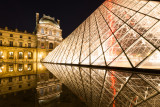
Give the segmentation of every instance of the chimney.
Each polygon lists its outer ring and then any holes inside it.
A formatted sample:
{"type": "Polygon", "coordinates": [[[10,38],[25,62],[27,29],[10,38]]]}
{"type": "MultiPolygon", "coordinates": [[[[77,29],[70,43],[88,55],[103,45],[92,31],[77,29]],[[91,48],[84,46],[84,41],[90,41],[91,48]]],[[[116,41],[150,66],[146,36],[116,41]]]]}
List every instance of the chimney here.
{"type": "Polygon", "coordinates": [[[57,22],[60,26],[60,21],[61,20],[57,19],[57,22]]]}
{"type": "Polygon", "coordinates": [[[5,30],[8,30],[8,27],[5,27],[5,30]]]}
{"type": "Polygon", "coordinates": [[[15,32],[18,32],[18,29],[16,27],[15,32]]]}
{"type": "Polygon", "coordinates": [[[36,13],[36,25],[39,24],[39,13],[36,13]]]}

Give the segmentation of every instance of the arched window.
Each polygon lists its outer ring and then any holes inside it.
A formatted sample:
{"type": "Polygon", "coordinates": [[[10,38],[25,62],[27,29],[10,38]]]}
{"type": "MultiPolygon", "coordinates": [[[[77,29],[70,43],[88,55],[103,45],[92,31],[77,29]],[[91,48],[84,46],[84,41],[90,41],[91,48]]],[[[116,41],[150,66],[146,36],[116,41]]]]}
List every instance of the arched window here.
{"type": "Polygon", "coordinates": [[[32,52],[28,52],[28,59],[32,59],[33,57],[33,56],[32,52]]]}
{"type": "Polygon", "coordinates": [[[49,34],[50,35],[52,35],[52,31],[50,29],[49,34]]]}
{"type": "Polygon", "coordinates": [[[19,59],[23,59],[23,52],[19,52],[19,59]]]}
{"type": "Polygon", "coordinates": [[[53,43],[49,43],[49,49],[53,49],[53,43]]]}
{"type": "Polygon", "coordinates": [[[45,29],[41,28],[41,33],[44,34],[44,30],[45,29]]]}

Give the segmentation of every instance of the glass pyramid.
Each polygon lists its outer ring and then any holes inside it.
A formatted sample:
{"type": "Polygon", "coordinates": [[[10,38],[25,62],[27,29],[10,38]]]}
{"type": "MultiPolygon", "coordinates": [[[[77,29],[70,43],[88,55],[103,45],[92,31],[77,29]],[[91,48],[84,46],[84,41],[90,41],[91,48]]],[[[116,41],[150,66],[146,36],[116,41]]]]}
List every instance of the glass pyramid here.
{"type": "Polygon", "coordinates": [[[42,61],[57,64],[68,64],[89,65],[118,67],[135,68],[159,69],[160,69],[160,10],[160,2],[156,1],[129,0],[107,0],[97,9],[80,25],[54,50],[42,61]],[[150,63],[149,67],[147,65],[150,63]]]}

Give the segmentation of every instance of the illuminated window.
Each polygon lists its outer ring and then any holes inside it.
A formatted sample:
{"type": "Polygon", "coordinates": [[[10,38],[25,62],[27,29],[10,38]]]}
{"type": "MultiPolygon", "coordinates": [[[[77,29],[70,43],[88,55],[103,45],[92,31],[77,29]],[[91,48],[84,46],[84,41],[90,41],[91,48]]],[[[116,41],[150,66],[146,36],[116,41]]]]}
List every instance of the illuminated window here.
{"type": "Polygon", "coordinates": [[[30,84],[27,85],[30,86],[30,84]]]}
{"type": "Polygon", "coordinates": [[[0,59],[3,59],[3,52],[0,52],[0,59]]]}
{"type": "Polygon", "coordinates": [[[19,64],[18,69],[18,71],[23,71],[23,64],[19,64]]]}
{"type": "Polygon", "coordinates": [[[9,82],[12,82],[12,77],[9,77],[9,82]]]}
{"type": "Polygon", "coordinates": [[[0,74],[2,72],[2,68],[0,68],[0,74]]]}
{"type": "Polygon", "coordinates": [[[2,46],[2,40],[0,40],[0,46],[2,46]]]}
{"type": "Polygon", "coordinates": [[[44,30],[45,29],[41,28],[41,33],[44,34],[44,30]]]}
{"type": "Polygon", "coordinates": [[[32,52],[28,52],[28,59],[32,59],[32,52]]]}
{"type": "Polygon", "coordinates": [[[49,34],[50,35],[52,35],[52,31],[50,29],[49,34]]]}
{"type": "Polygon", "coordinates": [[[22,88],[22,85],[19,85],[19,88],[22,88]]]}
{"type": "Polygon", "coordinates": [[[12,87],[9,87],[8,90],[12,90],[12,87]]]}
{"type": "Polygon", "coordinates": [[[12,87],[8,87],[8,90],[12,90],[12,87]]]}
{"type": "Polygon", "coordinates": [[[28,48],[31,48],[31,43],[28,43],[28,48]]]}
{"type": "Polygon", "coordinates": [[[19,79],[19,81],[22,81],[22,76],[20,76],[19,79]]]}
{"type": "Polygon", "coordinates": [[[20,38],[23,38],[22,34],[21,36],[20,34],[20,38]]]}
{"type": "Polygon", "coordinates": [[[13,41],[10,41],[10,47],[13,47],[13,41]]]}
{"type": "Polygon", "coordinates": [[[53,49],[53,43],[50,43],[49,45],[49,49],[53,49]]]}
{"type": "Polygon", "coordinates": [[[44,43],[41,43],[41,48],[44,48],[44,43]]]}
{"type": "Polygon", "coordinates": [[[22,47],[23,45],[23,43],[21,42],[19,42],[19,47],[22,47]]]}
{"type": "Polygon", "coordinates": [[[13,34],[10,34],[10,37],[13,37],[13,34]]]}
{"type": "Polygon", "coordinates": [[[30,75],[28,75],[28,80],[30,80],[30,75]]]}
{"type": "Polygon", "coordinates": [[[32,69],[32,65],[30,64],[28,64],[28,71],[31,71],[32,69]]]}
{"type": "Polygon", "coordinates": [[[9,72],[13,72],[14,68],[13,70],[13,65],[9,65],[9,72]]]}
{"type": "Polygon", "coordinates": [[[9,59],[13,59],[14,57],[13,56],[13,52],[9,52],[9,59]]]}
{"type": "Polygon", "coordinates": [[[19,52],[19,59],[23,59],[23,52],[19,52]]]}
{"type": "Polygon", "coordinates": [[[59,36],[59,32],[57,32],[56,36],[59,36]]]}

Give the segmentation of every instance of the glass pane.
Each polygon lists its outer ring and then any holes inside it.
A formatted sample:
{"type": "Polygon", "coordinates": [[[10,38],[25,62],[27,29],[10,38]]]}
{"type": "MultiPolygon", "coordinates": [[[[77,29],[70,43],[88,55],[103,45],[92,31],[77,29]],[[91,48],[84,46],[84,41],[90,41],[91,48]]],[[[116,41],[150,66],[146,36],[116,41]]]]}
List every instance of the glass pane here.
{"type": "Polygon", "coordinates": [[[148,41],[149,39],[149,43],[150,42],[156,46],[157,47],[159,47],[160,45],[160,22],[159,22],[149,30],[144,36],[148,41]]]}
{"type": "Polygon", "coordinates": [[[141,8],[139,12],[141,12],[145,14],[149,13],[153,8],[159,4],[157,1],[150,1],[142,8],[141,8]]]}
{"type": "Polygon", "coordinates": [[[148,1],[141,1],[131,9],[133,9],[133,10],[137,11],[145,5],[148,1]]]}
{"type": "Polygon", "coordinates": [[[108,64],[114,60],[122,51],[122,50],[118,44],[117,42],[115,45],[113,45],[110,49],[105,52],[105,57],[107,64],[108,64]]]}
{"type": "Polygon", "coordinates": [[[150,15],[153,17],[160,19],[160,11],[159,13],[160,7],[160,3],[156,8],[152,10],[149,14],[150,15]]]}
{"type": "Polygon", "coordinates": [[[123,36],[124,36],[125,33],[129,31],[130,27],[128,25],[124,24],[123,26],[118,29],[120,30],[116,30],[118,31],[114,33],[116,34],[114,34],[117,39],[119,39],[123,36]]]}
{"type": "Polygon", "coordinates": [[[131,68],[131,66],[129,62],[124,53],[121,55],[108,66],[124,67],[128,67],[131,68]]]}
{"type": "Polygon", "coordinates": [[[127,23],[132,27],[133,27],[145,16],[143,14],[137,13],[132,17],[130,17],[132,18],[128,20],[127,23]]]}
{"type": "Polygon", "coordinates": [[[147,32],[147,30],[157,22],[157,20],[147,16],[143,18],[134,28],[138,33],[143,34],[146,32],[147,32]]]}
{"type": "Polygon", "coordinates": [[[113,35],[102,44],[103,50],[104,51],[105,51],[110,47],[116,42],[116,40],[113,35]]]}
{"type": "Polygon", "coordinates": [[[153,52],[153,51],[155,48],[145,40],[142,38],[141,38],[133,44],[130,48],[126,50],[126,53],[133,65],[134,66],[135,66],[139,63],[145,58],[152,52],[153,52]]]}
{"type": "Polygon", "coordinates": [[[137,33],[133,30],[131,29],[130,31],[119,40],[119,44],[120,43],[122,48],[124,49],[122,50],[125,50],[130,46],[140,37],[138,33],[137,33]]]}
{"type": "Polygon", "coordinates": [[[103,56],[103,54],[95,61],[94,61],[92,65],[94,65],[105,66],[104,54],[103,56]]]}
{"type": "Polygon", "coordinates": [[[91,63],[93,63],[102,53],[102,49],[100,45],[91,55],[91,63]]]}
{"type": "Polygon", "coordinates": [[[148,57],[139,67],[139,68],[143,68],[154,69],[160,69],[160,53],[157,49],[153,54],[148,57]]]}

